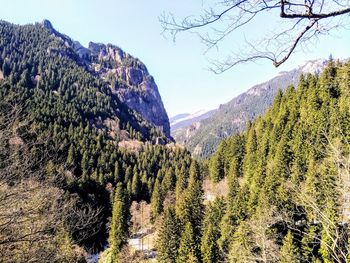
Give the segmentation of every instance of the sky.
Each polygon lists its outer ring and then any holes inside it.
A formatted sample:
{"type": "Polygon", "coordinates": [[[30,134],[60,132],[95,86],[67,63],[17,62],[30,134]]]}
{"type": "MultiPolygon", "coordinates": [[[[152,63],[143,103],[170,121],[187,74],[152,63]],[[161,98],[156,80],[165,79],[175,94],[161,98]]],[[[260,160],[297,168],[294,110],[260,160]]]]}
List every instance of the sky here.
{"type": "MultiPolygon", "coordinates": [[[[238,66],[221,74],[215,74],[207,69],[211,66],[205,53],[205,47],[195,34],[187,33],[179,34],[175,42],[169,35],[162,34],[162,28],[159,18],[161,14],[171,12],[180,18],[197,13],[202,9],[203,0],[71,0],[0,0],[0,19],[17,24],[25,24],[39,22],[45,19],[50,20],[55,29],[78,41],[85,46],[90,42],[109,43],[119,46],[125,51],[144,62],[150,72],[154,77],[159,89],[165,107],[170,117],[182,113],[193,113],[199,110],[209,110],[229,101],[254,85],[268,80],[276,75],[281,71],[292,69],[308,60],[320,58],[328,58],[331,53],[334,58],[350,58],[350,31],[346,29],[340,29],[331,35],[323,37],[313,46],[309,47],[305,52],[301,51],[295,54],[284,64],[277,69],[268,61],[262,61],[238,66]]],[[[230,41],[235,42],[243,41],[245,37],[245,32],[237,32],[230,40],[220,46],[218,50],[212,50],[210,54],[211,58],[225,54],[231,49],[230,41]]],[[[248,28],[250,34],[254,34],[268,27],[268,17],[259,20],[248,28]]]]}

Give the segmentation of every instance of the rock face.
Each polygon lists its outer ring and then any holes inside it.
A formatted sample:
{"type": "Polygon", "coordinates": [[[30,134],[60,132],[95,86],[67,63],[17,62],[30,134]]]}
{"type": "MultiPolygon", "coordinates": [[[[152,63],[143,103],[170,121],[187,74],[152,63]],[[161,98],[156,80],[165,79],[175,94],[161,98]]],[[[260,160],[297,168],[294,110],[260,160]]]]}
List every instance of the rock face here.
{"type": "Polygon", "coordinates": [[[118,94],[119,99],[129,107],[137,112],[145,119],[161,129],[166,136],[170,138],[170,127],[169,120],[156,84],[153,77],[149,74],[145,65],[138,59],[133,57],[118,47],[110,44],[106,45],[97,43],[90,42],[89,45],[90,57],[94,70],[103,78],[107,80],[114,77],[115,83],[112,79],[112,90],[118,94]]]}
{"type": "Polygon", "coordinates": [[[66,46],[72,48],[85,66],[96,74],[103,80],[109,82],[112,92],[118,95],[121,102],[125,103],[127,107],[137,112],[142,118],[156,126],[159,129],[170,139],[170,128],[169,119],[165,109],[157,86],[154,79],[149,73],[145,65],[138,59],[125,52],[119,47],[109,44],[94,43],[90,42],[88,48],[86,48],[76,41],[74,41],[67,36],[57,32],[48,20],[44,20],[41,25],[49,30],[56,36],[60,38],[65,42],[66,46]]]}

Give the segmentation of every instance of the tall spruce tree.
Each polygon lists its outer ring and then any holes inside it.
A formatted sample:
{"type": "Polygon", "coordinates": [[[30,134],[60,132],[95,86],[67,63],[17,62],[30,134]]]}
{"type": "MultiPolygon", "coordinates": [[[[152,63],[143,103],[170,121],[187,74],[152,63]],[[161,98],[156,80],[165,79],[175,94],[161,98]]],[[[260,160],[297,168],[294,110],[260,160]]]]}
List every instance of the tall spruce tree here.
{"type": "Polygon", "coordinates": [[[188,187],[184,191],[182,197],[176,202],[177,208],[176,213],[180,220],[183,225],[191,224],[191,230],[194,234],[194,249],[196,257],[199,261],[201,252],[200,251],[200,243],[202,232],[202,222],[204,211],[202,182],[199,165],[197,161],[193,160],[190,167],[190,174],[189,178],[188,187]]]}
{"type": "Polygon", "coordinates": [[[178,251],[178,256],[176,262],[179,263],[197,263],[201,262],[200,259],[197,254],[196,247],[196,243],[192,226],[190,222],[187,222],[182,233],[181,238],[180,245],[178,251]]]}
{"type": "Polygon", "coordinates": [[[119,254],[124,246],[127,242],[127,238],[129,226],[130,213],[129,211],[128,198],[126,194],[122,184],[118,182],[115,192],[112,213],[112,217],[109,238],[109,244],[111,249],[112,257],[112,262],[119,262],[119,254]]]}
{"type": "Polygon", "coordinates": [[[158,236],[156,244],[157,252],[157,261],[162,262],[171,263],[175,263],[177,258],[177,253],[180,243],[180,231],[181,229],[179,221],[176,216],[175,211],[173,207],[168,207],[164,213],[160,227],[158,232],[158,236]]]}
{"type": "Polygon", "coordinates": [[[300,262],[299,257],[298,251],[295,245],[294,245],[292,232],[290,231],[288,231],[287,235],[284,237],[283,244],[280,251],[280,258],[279,262],[282,263],[296,263],[300,262]]]}
{"type": "Polygon", "coordinates": [[[157,178],[155,183],[151,199],[151,220],[154,221],[158,215],[160,215],[163,209],[163,202],[161,185],[158,178],[157,178]]]}

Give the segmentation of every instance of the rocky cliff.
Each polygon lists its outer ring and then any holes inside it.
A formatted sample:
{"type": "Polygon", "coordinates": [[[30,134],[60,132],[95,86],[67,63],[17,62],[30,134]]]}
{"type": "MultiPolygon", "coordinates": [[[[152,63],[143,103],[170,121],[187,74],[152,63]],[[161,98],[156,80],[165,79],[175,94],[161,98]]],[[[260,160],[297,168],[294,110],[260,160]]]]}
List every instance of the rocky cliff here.
{"type": "Polygon", "coordinates": [[[103,44],[90,42],[88,48],[84,47],[78,42],[73,40],[67,36],[56,31],[49,20],[44,20],[41,25],[51,31],[53,35],[63,40],[65,44],[73,49],[81,61],[79,62],[85,65],[88,69],[98,75],[102,80],[110,83],[110,87],[113,93],[117,94],[121,102],[126,104],[128,108],[133,110],[140,114],[142,118],[151,123],[157,128],[161,130],[170,139],[170,128],[169,119],[165,109],[157,86],[154,79],[149,73],[145,65],[138,59],[125,52],[120,48],[111,44],[103,44]]]}

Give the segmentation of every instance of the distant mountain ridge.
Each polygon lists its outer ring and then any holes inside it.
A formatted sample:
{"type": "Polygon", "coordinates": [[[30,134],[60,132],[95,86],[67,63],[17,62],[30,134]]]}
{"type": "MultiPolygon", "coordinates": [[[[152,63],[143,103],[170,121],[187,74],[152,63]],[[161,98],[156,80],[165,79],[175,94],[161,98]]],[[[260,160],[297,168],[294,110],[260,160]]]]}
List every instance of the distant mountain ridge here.
{"type": "Polygon", "coordinates": [[[237,133],[245,129],[248,121],[253,120],[264,113],[267,108],[271,105],[276,94],[279,89],[284,90],[290,85],[296,86],[301,75],[309,73],[316,74],[320,73],[328,61],[323,59],[309,61],[293,70],[281,72],[275,77],[265,82],[254,86],[247,91],[236,97],[227,103],[221,105],[218,109],[213,111],[208,117],[193,123],[186,127],[182,127],[174,131],[172,135],[178,143],[187,147],[193,154],[204,158],[212,154],[222,139],[226,138],[232,134],[237,133]]]}
{"type": "Polygon", "coordinates": [[[171,131],[172,133],[179,129],[192,125],[194,123],[198,122],[207,118],[211,116],[215,111],[215,110],[201,110],[192,114],[186,113],[177,115],[171,118],[170,119],[170,123],[171,131]]]}

